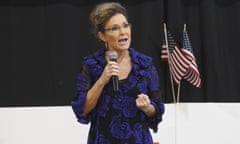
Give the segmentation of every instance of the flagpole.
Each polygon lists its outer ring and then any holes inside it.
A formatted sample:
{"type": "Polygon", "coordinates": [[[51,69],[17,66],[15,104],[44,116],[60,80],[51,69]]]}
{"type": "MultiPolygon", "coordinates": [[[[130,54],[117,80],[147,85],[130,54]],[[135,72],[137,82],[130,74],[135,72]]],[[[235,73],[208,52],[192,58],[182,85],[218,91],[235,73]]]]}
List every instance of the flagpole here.
{"type": "MultiPolygon", "coordinates": [[[[177,102],[179,102],[180,98],[180,93],[181,81],[180,82],[178,86],[178,91],[177,98],[177,102]]],[[[186,24],[184,24],[183,32],[187,31],[186,30],[186,24]]]]}
{"type": "MultiPolygon", "coordinates": [[[[176,103],[176,99],[175,94],[174,85],[172,75],[170,70],[170,66],[169,68],[169,72],[171,81],[171,86],[173,99],[174,103],[176,103]]],[[[164,33],[166,45],[168,57],[169,60],[169,49],[168,45],[167,30],[166,23],[164,23],[164,33]]]]}
{"type": "MultiPolygon", "coordinates": [[[[178,89],[177,98],[177,102],[181,101],[180,100],[180,91],[181,83],[181,79],[178,85],[178,89]]],[[[184,24],[183,32],[187,31],[186,30],[186,24],[184,24]]]]}
{"type": "MultiPolygon", "coordinates": [[[[170,69],[169,62],[169,49],[168,45],[167,30],[166,23],[164,23],[164,33],[166,45],[167,52],[168,58],[168,64],[170,77],[171,83],[172,94],[173,98],[174,104],[176,104],[176,99],[174,86],[173,77],[170,69]]],[[[174,105],[174,113],[175,119],[174,117],[175,122],[174,120],[175,128],[174,136],[175,138],[175,144],[176,144],[176,138],[177,140],[176,135],[176,105],[174,105]]]]}
{"type": "Polygon", "coordinates": [[[177,103],[179,103],[180,99],[180,93],[181,81],[180,81],[178,85],[177,94],[177,103]]]}
{"type": "Polygon", "coordinates": [[[184,24],[184,28],[183,30],[185,33],[186,29],[186,24],[184,24]]]}

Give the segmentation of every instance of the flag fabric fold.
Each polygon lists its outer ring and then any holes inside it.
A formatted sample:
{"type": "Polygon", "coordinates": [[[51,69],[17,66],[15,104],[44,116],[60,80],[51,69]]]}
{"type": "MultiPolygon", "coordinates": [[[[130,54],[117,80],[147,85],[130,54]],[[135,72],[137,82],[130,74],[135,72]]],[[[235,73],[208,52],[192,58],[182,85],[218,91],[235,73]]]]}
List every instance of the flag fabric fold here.
{"type": "Polygon", "coordinates": [[[189,60],[187,59],[183,53],[182,54],[181,48],[179,48],[173,38],[170,32],[168,30],[167,33],[167,37],[164,38],[162,46],[161,55],[161,61],[165,61],[168,62],[170,71],[175,82],[175,83],[179,84],[181,80],[187,71],[187,69],[190,64],[189,60]],[[168,40],[165,40],[166,39],[168,40]]]}
{"type": "Polygon", "coordinates": [[[200,74],[198,70],[198,65],[197,65],[195,56],[194,56],[190,40],[186,29],[185,29],[183,33],[183,45],[182,52],[190,63],[189,67],[188,68],[186,73],[183,78],[184,79],[191,83],[192,84],[197,87],[201,87],[202,83],[201,84],[201,79],[200,74]]]}
{"type": "Polygon", "coordinates": [[[168,61],[168,51],[165,39],[165,38],[164,36],[162,42],[161,55],[161,61],[166,62],[168,61]]]}
{"type": "Polygon", "coordinates": [[[183,34],[183,48],[181,48],[177,45],[169,31],[165,30],[165,35],[163,38],[163,42],[161,52],[161,61],[166,62],[168,62],[169,66],[170,72],[176,84],[180,84],[180,80],[184,79],[191,83],[192,84],[197,87],[201,87],[201,80],[200,75],[194,54],[193,53],[192,47],[186,29],[184,29],[183,34]]]}

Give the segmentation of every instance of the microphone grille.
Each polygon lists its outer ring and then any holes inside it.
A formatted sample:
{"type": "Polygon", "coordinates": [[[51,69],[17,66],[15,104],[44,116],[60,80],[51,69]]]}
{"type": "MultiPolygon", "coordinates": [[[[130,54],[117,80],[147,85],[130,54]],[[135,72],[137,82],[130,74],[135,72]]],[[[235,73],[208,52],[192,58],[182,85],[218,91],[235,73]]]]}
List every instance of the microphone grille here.
{"type": "Polygon", "coordinates": [[[109,59],[115,59],[116,60],[118,56],[117,52],[115,51],[110,51],[109,54],[109,59]]]}

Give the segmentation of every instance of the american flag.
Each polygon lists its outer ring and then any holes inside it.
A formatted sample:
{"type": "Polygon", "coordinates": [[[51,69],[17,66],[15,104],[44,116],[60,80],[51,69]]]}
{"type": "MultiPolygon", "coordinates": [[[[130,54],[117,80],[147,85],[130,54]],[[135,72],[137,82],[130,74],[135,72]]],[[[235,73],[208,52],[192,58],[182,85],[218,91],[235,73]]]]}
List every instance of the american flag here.
{"type": "Polygon", "coordinates": [[[161,61],[166,62],[168,61],[168,52],[166,43],[165,38],[163,35],[162,47],[161,52],[161,61]]]}
{"type": "Polygon", "coordinates": [[[181,50],[177,45],[172,36],[170,32],[168,30],[167,35],[167,42],[169,43],[166,43],[166,40],[163,40],[163,42],[161,54],[161,60],[163,61],[167,61],[169,64],[169,68],[175,82],[175,83],[179,84],[181,80],[186,73],[190,62],[184,55],[181,50]]]}
{"type": "Polygon", "coordinates": [[[200,74],[198,70],[198,68],[195,57],[193,53],[193,52],[192,48],[191,43],[188,36],[187,30],[184,30],[183,35],[183,45],[182,52],[190,63],[186,73],[183,78],[188,81],[192,84],[197,87],[201,87],[201,81],[200,74]]]}

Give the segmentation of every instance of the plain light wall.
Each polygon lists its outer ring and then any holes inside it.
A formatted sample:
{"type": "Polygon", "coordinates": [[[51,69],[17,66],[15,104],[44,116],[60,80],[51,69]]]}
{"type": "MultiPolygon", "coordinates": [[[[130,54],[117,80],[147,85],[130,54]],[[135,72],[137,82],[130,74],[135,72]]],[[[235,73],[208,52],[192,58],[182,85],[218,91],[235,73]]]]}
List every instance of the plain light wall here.
{"type": "MultiPolygon", "coordinates": [[[[153,134],[153,138],[155,142],[159,142],[161,144],[235,144],[240,143],[240,139],[239,135],[240,131],[240,103],[180,103],[176,104],[166,104],[166,111],[163,117],[162,123],[160,123],[158,132],[153,134]]],[[[75,117],[70,106],[63,106],[61,107],[39,107],[5,108],[0,108],[0,144],[75,144],[85,144],[87,139],[89,125],[83,125],[78,123],[75,117]]]]}

